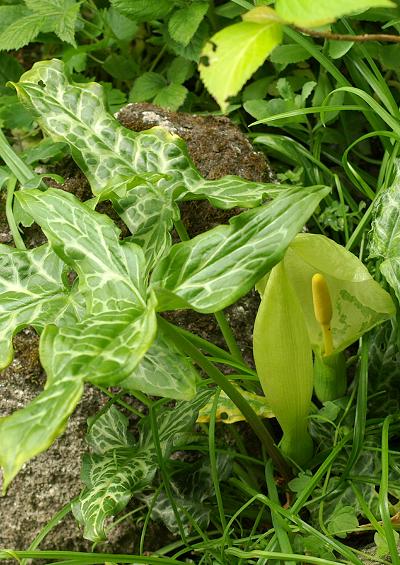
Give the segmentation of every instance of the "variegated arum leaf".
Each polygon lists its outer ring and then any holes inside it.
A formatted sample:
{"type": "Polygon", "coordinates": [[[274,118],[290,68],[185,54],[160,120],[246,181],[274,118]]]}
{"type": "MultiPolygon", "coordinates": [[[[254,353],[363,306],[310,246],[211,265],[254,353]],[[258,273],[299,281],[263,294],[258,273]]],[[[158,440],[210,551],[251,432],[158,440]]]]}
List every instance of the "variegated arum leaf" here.
{"type": "Polygon", "coordinates": [[[36,63],[30,71],[26,72],[15,86],[20,98],[35,114],[43,130],[55,141],[63,141],[69,145],[73,157],[88,179],[95,194],[107,198],[112,198],[114,205],[132,230],[137,229],[133,234],[137,241],[145,243],[149,248],[145,255],[156,261],[168,245],[168,231],[171,225],[171,213],[175,217],[177,212],[170,200],[208,199],[214,206],[224,208],[239,207],[255,207],[261,203],[266,194],[275,194],[276,186],[253,182],[231,176],[209,181],[203,179],[189,157],[185,143],[177,136],[162,128],[153,128],[144,132],[136,133],[124,127],[106,112],[102,87],[95,83],[72,83],[66,78],[62,61],[54,60],[36,63]],[[153,181],[156,185],[139,212],[139,218],[135,219],[137,199],[133,193],[135,183],[143,196],[143,177],[147,174],[165,175],[164,182],[153,181]],[[160,212],[157,231],[153,220],[160,212]],[[150,239],[155,235],[157,244],[149,245],[150,239]]]}
{"type": "Polygon", "coordinates": [[[69,305],[69,290],[62,278],[64,264],[54,253],[49,245],[44,245],[33,250],[25,251],[12,248],[1,244],[0,249],[0,368],[6,367],[12,360],[13,355],[12,340],[13,335],[28,325],[33,325],[37,330],[41,330],[46,324],[55,322],[57,318],[69,305]]]}
{"type": "Polygon", "coordinates": [[[134,492],[142,489],[150,483],[156,471],[156,459],[154,450],[140,451],[127,431],[128,419],[113,406],[109,410],[94,421],[90,426],[87,440],[93,452],[84,456],[82,472],[82,479],[86,486],[81,495],[79,501],[73,505],[73,512],[78,521],[84,526],[84,537],[89,540],[98,541],[106,539],[106,520],[123,510],[128,503],[134,492]]]}
{"type": "MultiPolygon", "coordinates": [[[[96,542],[107,538],[106,527],[107,521],[125,507],[134,493],[150,484],[157,469],[157,454],[148,419],[141,423],[142,431],[139,443],[135,444],[127,430],[128,420],[115,407],[111,407],[106,413],[89,422],[88,440],[92,453],[86,456],[83,463],[82,478],[86,486],[73,509],[74,515],[84,527],[85,537],[96,542]]],[[[173,409],[162,408],[157,415],[159,438],[163,457],[168,458],[173,451],[179,447],[196,419],[199,409],[209,396],[209,392],[202,391],[191,402],[181,402],[173,409]]]]}
{"type": "Polygon", "coordinates": [[[270,273],[262,298],[254,326],[253,352],[258,375],[267,400],[283,431],[282,450],[292,459],[302,466],[312,457],[313,445],[308,430],[308,419],[313,387],[313,368],[312,351],[302,307],[284,263],[280,262],[270,273]]]}
{"type": "Polygon", "coordinates": [[[375,215],[370,236],[370,254],[379,260],[381,272],[395,292],[398,300],[400,301],[400,192],[400,172],[398,172],[395,180],[392,186],[382,191],[377,201],[375,209],[375,215]]]}
{"type": "Polygon", "coordinates": [[[25,462],[47,449],[64,430],[68,419],[78,403],[83,393],[83,379],[69,374],[61,375],[45,390],[23,409],[16,411],[9,416],[0,418],[0,464],[3,469],[3,494],[11,481],[19,471],[25,462]]]}
{"type": "Polygon", "coordinates": [[[171,237],[170,232],[173,227],[173,221],[179,218],[179,209],[173,198],[174,190],[168,189],[168,180],[158,175],[150,175],[145,179],[136,181],[119,191],[110,194],[114,208],[123,220],[133,235],[128,239],[141,247],[145,255],[147,269],[151,270],[157,263],[169,250],[171,246],[171,237]]]}
{"type": "Polygon", "coordinates": [[[313,212],[322,198],[329,192],[329,188],[318,186],[306,188],[292,188],[285,190],[271,202],[262,207],[242,213],[231,220],[229,225],[219,226],[188,241],[174,245],[169,253],[154,269],[151,281],[159,302],[158,306],[159,310],[169,310],[190,307],[197,311],[206,313],[218,311],[233,303],[251,289],[257,281],[281,260],[289,244],[313,212]]]}
{"type": "Polygon", "coordinates": [[[182,355],[177,348],[172,340],[158,328],[158,333],[153,343],[140,363],[127,379],[119,383],[119,386],[126,391],[132,391],[139,390],[151,395],[176,399],[181,400],[190,400],[196,394],[196,381],[200,378],[190,359],[182,355]]]}
{"type": "Polygon", "coordinates": [[[97,83],[76,84],[69,81],[64,73],[64,64],[58,60],[37,62],[30,70],[22,75],[19,82],[14,85],[22,102],[34,111],[43,130],[55,140],[68,143],[73,157],[90,182],[94,194],[99,194],[107,188],[113,187],[140,174],[149,172],[172,175],[176,178],[190,178],[197,179],[198,175],[188,158],[185,146],[178,137],[161,128],[156,128],[140,134],[125,128],[106,111],[103,88],[97,83]]]}
{"type": "MultiPolygon", "coordinates": [[[[216,421],[230,424],[240,421],[245,421],[246,419],[237,407],[224,391],[221,391],[218,400],[216,412],[216,421]]],[[[262,418],[273,418],[274,415],[266,397],[249,392],[237,386],[241,394],[251,406],[258,416],[262,418]]],[[[210,421],[211,412],[213,407],[214,395],[207,404],[201,408],[197,421],[199,423],[206,423],[210,421]]]]}
{"type": "Polygon", "coordinates": [[[109,217],[92,210],[71,194],[60,190],[50,188],[45,191],[33,190],[19,191],[16,196],[23,207],[41,227],[54,250],[79,276],[79,288],[87,300],[87,311],[91,314],[129,309],[134,309],[139,313],[146,308],[146,287],[142,276],[145,264],[142,250],[137,245],[119,241],[120,230],[109,217]]]}
{"type": "Polygon", "coordinates": [[[285,269],[302,306],[311,343],[314,350],[323,353],[323,338],[320,324],[316,320],[312,301],[311,280],[316,273],[322,274],[326,279],[331,299],[333,310],[331,325],[334,352],[342,351],[367,331],[395,314],[395,309],[392,299],[371,276],[367,269],[359,259],[340,245],[322,235],[310,234],[299,234],[290,245],[284,259],[285,269]]]}
{"type": "Polygon", "coordinates": [[[95,383],[111,385],[123,380],[133,372],[154,339],[156,324],[154,309],[154,299],[147,297],[144,278],[145,264],[143,252],[136,244],[119,242],[119,230],[109,217],[93,211],[72,195],[56,189],[49,189],[44,192],[34,190],[19,192],[19,200],[22,205],[42,228],[54,249],[79,276],[79,288],[86,300],[86,316],[77,323],[69,326],[48,326],[43,334],[40,347],[41,360],[51,382],[65,373],[82,377],[95,383]]]}

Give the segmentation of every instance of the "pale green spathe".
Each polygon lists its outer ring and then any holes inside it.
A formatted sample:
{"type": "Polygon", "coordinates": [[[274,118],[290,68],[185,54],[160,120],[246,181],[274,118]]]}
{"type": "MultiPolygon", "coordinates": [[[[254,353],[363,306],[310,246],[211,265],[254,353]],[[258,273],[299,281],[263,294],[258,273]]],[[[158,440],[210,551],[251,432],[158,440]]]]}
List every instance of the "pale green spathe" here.
{"type": "Polygon", "coordinates": [[[254,356],[259,379],[270,406],[284,432],[281,448],[285,454],[301,465],[307,462],[312,455],[312,440],[308,433],[308,416],[313,386],[313,372],[312,351],[304,316],[301,305],[289,277],[283,262],[281,262],[272,270],[267,282],[254,326],[254,356]]]}
{"type": "Polygon", "coordinates": [[[331,324],[334,352],[342,351],[355,341],[368,330],[394,315],[395,309],[392,299],[371,276],[367,269],[357,257],[335,242],[324,236],[312,234],[299,234],[290,245],[284,259],[285,268],[302,307],[312,347],[315,351],[323,352],[323,340],[321,328],[315,318],[312,299],[311,280],[313,275],[317,273],[323,274],[327,282],[333,306],[333,314],[331,324]]]}

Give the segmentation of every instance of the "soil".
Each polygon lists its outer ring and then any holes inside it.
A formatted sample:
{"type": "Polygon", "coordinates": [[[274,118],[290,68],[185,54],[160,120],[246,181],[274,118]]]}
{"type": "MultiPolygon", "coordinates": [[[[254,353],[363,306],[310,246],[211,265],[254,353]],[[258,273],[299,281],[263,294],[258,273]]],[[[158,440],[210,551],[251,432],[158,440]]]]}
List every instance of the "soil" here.
{"type": "MultiPolygon", "coordinates": [[[[80,480],[80,461],[85,448],[86,419],[106,403],[104,396],[94,388],[87,387],[83,400],[71,418],[67,429],[49,450],[27,463],[10,486],[7,495],[0,499],[0,547],[25,550],[40,530],[57,511],[79,493],[82,487],[80,480]]],[[[160,124],[187,141],[190,155],[205,178],[214,179],[229,174],[238,175],[253,181],[271,181],[272,175],[265,157],[253,149],[243,133],[226,118],[197,116],[169,112],[148,104],[129,105],[119,112],[117,117],[125,126],[138,131],[160,124]]],[[[32,329],[27,328],[14,338],[15,358],[12,364],[0,374],[0,416],[4,416],[25,405],[41,391],[45,378],[38,357],[38,337],[32,329]]],[[[251,361],[252,328],[258,304],[256,293],[251,293],[229,309],[227,314],[246,360],[251,361]]],[[[182,210],[183,220],[192,236],[227,220],[239,210],[227,211],[215,210],[207,202],[185,203],[182,210]]],[[[73,518],[69,514],[61,524],[50,532],[39,548],[90,551],[91,543],[84,540],[73,518]]],[[[205,316],[186,311],[170,314],[170,319],[223,347],[223,339],[212,316],[205,316]]],[[[117,552],[135,552],[140,531],[133,523],[124,522],[113,530],[109,544],[100,549],[117,552]]],[[[91,196],[87,180],[68,159],[57,172],[65,177],[63,189],[72,192],[84,201],[91,196]]],[[[147,550],[151,551],[162,544],[166,536],[155,523],[149,528],[147,550]]],[[[10,244],[12,240],[5,217],[3,201],[0,213],[0,242],[10,244]]],[[[34,226],[25,232],[28,247],[38,245],[45,240],[40,231],[34,226]]],[[[101,209],[114,216],[108,207],[101,209]]]]}

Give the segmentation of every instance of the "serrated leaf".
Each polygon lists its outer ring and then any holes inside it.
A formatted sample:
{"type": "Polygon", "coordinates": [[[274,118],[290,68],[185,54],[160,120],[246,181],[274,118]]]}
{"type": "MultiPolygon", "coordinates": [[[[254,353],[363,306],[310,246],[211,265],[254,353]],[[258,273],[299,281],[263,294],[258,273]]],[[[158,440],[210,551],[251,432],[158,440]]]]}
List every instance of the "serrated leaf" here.
{"type": "Polygon", "coordinates": [[[396,5],[389,0],[353,0],[349,2],[346,0],[336,0],[334,3],[329,0],[322,0],[317,3],[313,0],[276,0],[275,5],[275,10],[280,17],[288,23],[292,23],[298,26],[311,27],[316,27],[334,21],[342,16],[357,12],[362,12],[375,7],[383,7],[392,8],[396,5]]]}
{"type": "Polygon", "coordinates": [[[149,21],[165,17],[174,5],[168,0],[111,0],[111,5],[122,13],[139,22],[144,21],[149,21]]]}
{"type": "Polygon", "coordinates": [[[12,338],[14,334],[29,325],[33,325],[40,331],[46,324],[55,322],[57,318],[69,305],[68,289],[62,279],[64,265],[47,244],[32,250],[22,251],[1,244],[0,249],[0,368],[6,367],[12,360],[13,355],[12,338]]]}
{"type": "Polygon", "coordinates": [[[0,418],[0,464],[3,469],[3,493],[26,461],[37,455],[48,448],[53,442],[64,430],[68,419],[78,403],[83,393],[83,380],[69,375],[61,375],[61,378],[50,386],[25,407],[4,418],[0,418]]]}
{"type": "MultiPolygon", "coordinates": [[[[227,424],[231,424],[240,421],[245,421],[246,419],[237,407],[224,391],[221,391],[218,400],[216,412],[216,421],[227,424]]],[[[274,415],[265,396],[261,396],[247,391],[236,386],[241,394],[251,406],[258,416],[262,418],[273,418],[274,415]]],[[[213,406],[214,399],[212,397],[207,404],[201,408],[197,422],[200,423],[206,423],[210,421],[210,417],[213,406]]]]}
{"type": "Polygon", "coordinates": [[[186,6],[176,10],[169,19],[168,24],[168,31],[172,39],[186,47],[196,32],[209,7],[209,2],[194,2],[186,6]]]}
{"type": "Polygon", "coordinates": [[[75,26],[80,8],[80,3],[75,0],[25,0],[27,7],[42,18],[41,31],[48,32],[53,32],[62,40],[76,47],[75,36],[75,26]]]}
{"type": "Polygon", "coordinates": [[[193,62],[186,59],[182,57],[177,57],[169,64],[167,71],[167,77],[170,82],[178,84],[183,84],[187,80],[193,75],[195,70],[195,66],[193,62]]]}
{"type": "Polygon", "coordinates": [[[233,303],[251,289],[258,280],[280,261],[288,245],[310,216],[319,202],[329,191],[328,187],[291,188],[284,191],[272,202],[260,208],[243,213],[233,218],[228,226],[220,226],[198,236],[187,242],[183,242],[173,246],[169,254],[156,267],[152,276],[152,286],[157,294],[159,310],[170,310],[189,306],[195,310],[205,313],[218,311],[233,303]]]}
{"type": "Polygon", "coordinates": [[[189,91],[182,85],[172,83],[165,87],[160,90],[154,99],[155,104],[173,111],[177,111],[183,104],[189,91]]]}
{"type": "Polygon", "coordinates": [[[175,54],[191,61],[198,63],[200,58],[201,51],[210,35],[210,31],[208,23],[204,18],[188,45],[185,46],[175,41],[170,36],[166,31],[164,41],[171,49],[175,54]]]}
{"type": "Polygon", "coordinates": [[[370,255],[380,260],[380,270],[390,285],[394,290],[399,301],[400,301],[400,200],[400,174],[398,170],[396,178],[392,186],[384,190],[379,196],[375,205],[374,212],[375,214],[372,226],[372,231],[370,235],[370,255]]]}
{"type": "Polygon", "coordinates": [[[164,77],[158,73],[154,72],[146,72],[136,79],[134,84],[130,92],[129,98],[130,102],[140,102],[147,101],[153,99],[157,95],[160,90],[166,86],[166,81],[164,77]]]}
{"type": "Polygon", "coordinates": [[[281,42],[282,36],[282,26],[276,22],[269,22],[262,24],[247,21],[243,21],[223,29],[213,36],[203,49],[201,62],[199,66],[200,75],[207,89],[217,101],[223,111],[228,106],[228,98],[237,94],[254,72],[259,68],[273,48],[281,42]]]}
{"type": "Polygon", "coordinates": [[[25,16],[10,24],[5,30],[0,33],[0,50],[4,50],[19,49],[34,40],[41,30],[42,20],[41,16],[36,14],[31,14],[25,16]]]}
{"type": "Polygon", "coordinates": [[[165,397],[180,400],[189,400],[194,397],[196,390],[196,382],[199,377],[190,359],[182,355],[176,347],[173,341],[158,328],[158,333],[153,343],[136,369],[130,376],[118,385],[123,389],[129,391],[139,390],[151,395],[165,397]]]}

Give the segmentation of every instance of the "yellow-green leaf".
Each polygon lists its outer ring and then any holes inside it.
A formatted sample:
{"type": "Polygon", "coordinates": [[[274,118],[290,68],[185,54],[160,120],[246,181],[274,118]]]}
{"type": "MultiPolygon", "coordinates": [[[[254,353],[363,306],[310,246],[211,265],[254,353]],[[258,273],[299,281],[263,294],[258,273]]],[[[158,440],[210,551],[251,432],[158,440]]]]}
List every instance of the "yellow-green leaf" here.
{"type": "MultiPolygon", "coordinates": [[[[221,390],[216,411],[216,421],[230,424],[240,421],[245,421],[246,419],[237,407],[224,391],[221,390]]],[[[239,387],[235,387],[239,389],[240,393],[246,400],[257,414],[262,418],[270,418],[275,417],[273,413],[266,397],[255,394],[242,389],[239,387]]],[[[199,423],[206,423],[210,421],[210,416],[213,406],[214,395],[207,404],[200,409],[197,421],[199,423]]]]}
{"type": "Polygon", "coordinates": [[[228,105],[228,98],[237,94],[249,78],[260,66],[275,46],[281,42],[282,36],[282,26],[273,20],[265,23],[257,23],[250,21],[244,21],[227,27],[220,31],[211,38],[203,49],[201,61],[199,68],[201,77],[206,87],[224,111],[228,105]]]}
{"type": "Polygon", "coordinates": [[[371,8],[378,7],[385,7],[392,8],[396,5],[389,0],[350,0],[321,0],[317,2],[313,0],[277,0],[275,4],[275,8],[278,15],[286,22],[305,27],[315,27],[332,22],[345,15],[357,12],[363,12],[371,8]]]}

